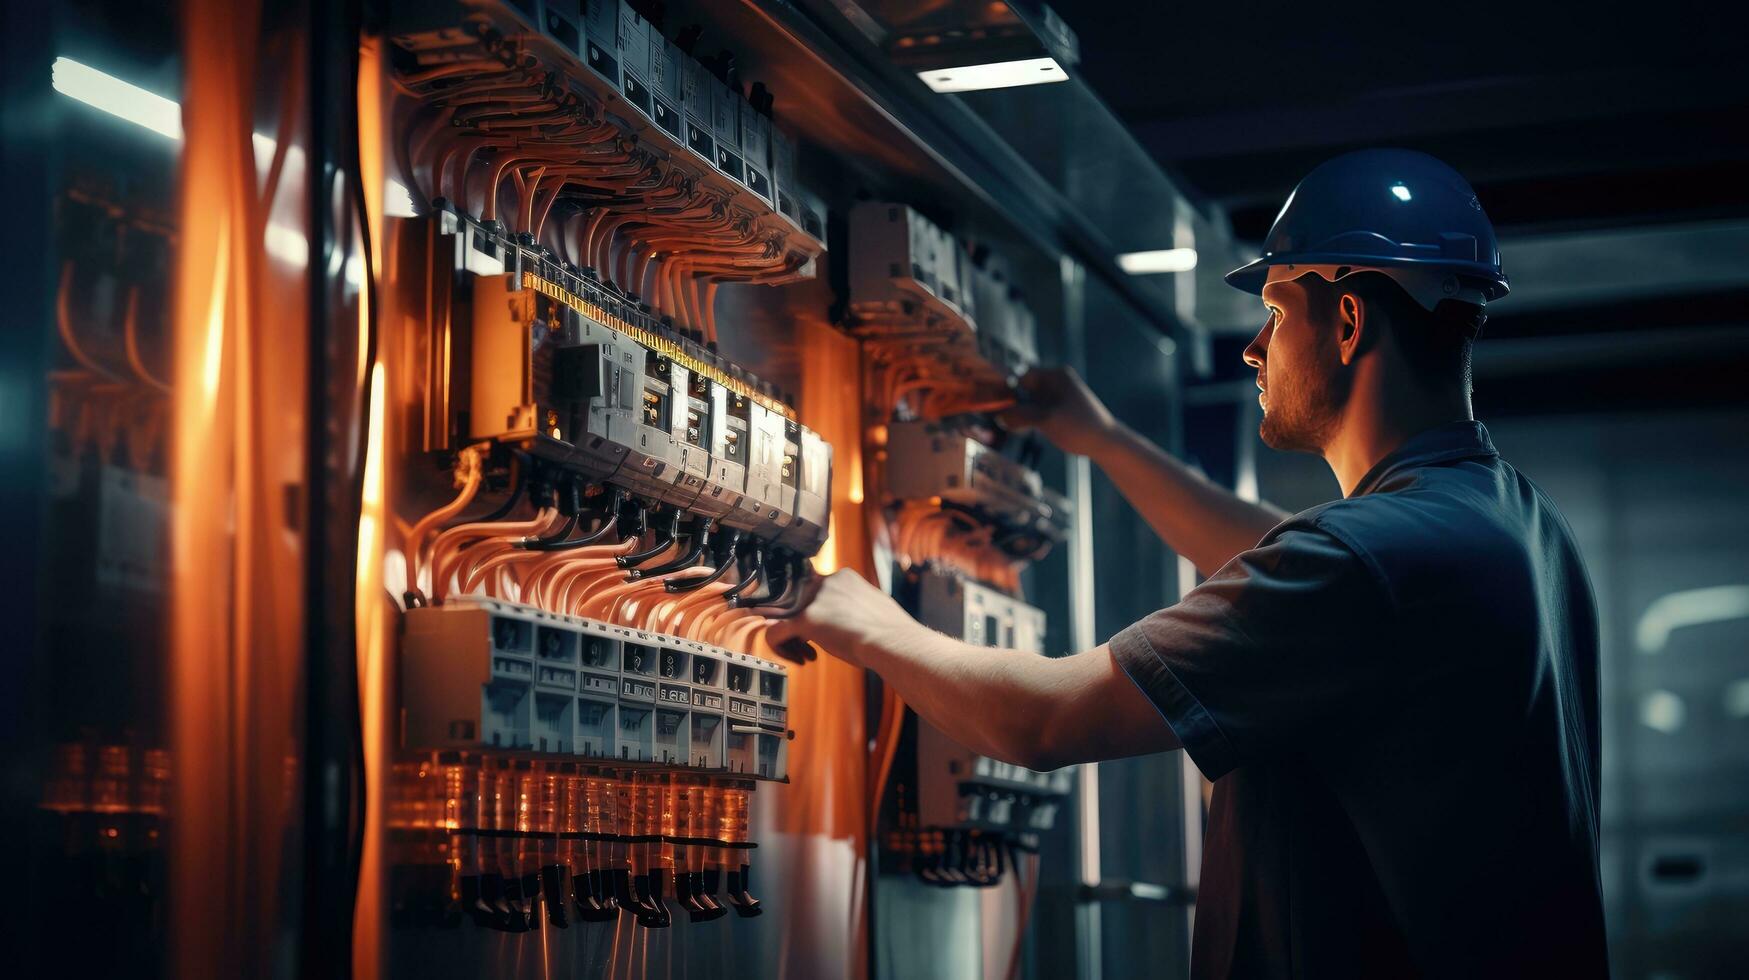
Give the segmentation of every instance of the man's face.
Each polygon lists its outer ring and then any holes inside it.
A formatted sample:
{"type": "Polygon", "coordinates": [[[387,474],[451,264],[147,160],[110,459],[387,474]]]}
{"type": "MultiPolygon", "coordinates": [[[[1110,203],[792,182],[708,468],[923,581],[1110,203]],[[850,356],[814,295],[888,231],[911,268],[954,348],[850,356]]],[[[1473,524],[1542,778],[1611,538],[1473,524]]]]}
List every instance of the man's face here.
{"type": "Polygon", "coordinates": [[[1280,280],[1265,284],[1262,296],[1269,318],[1242,356],[1247,364],[1255,368],[1264,416],[1259,435],[1272,449],[1320,453],[1333,429],[1346,394],[1331,318],[1313,306],[1324,297],[1323,282],[1314,278],[1309,287],[1303,280],[1280,280]]]}

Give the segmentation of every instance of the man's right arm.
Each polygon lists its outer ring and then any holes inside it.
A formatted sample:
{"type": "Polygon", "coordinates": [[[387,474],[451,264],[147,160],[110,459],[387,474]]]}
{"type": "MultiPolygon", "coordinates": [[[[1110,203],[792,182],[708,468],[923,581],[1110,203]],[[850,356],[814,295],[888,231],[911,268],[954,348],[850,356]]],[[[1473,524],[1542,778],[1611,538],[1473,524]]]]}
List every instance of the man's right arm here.
{"type": "Polygon", "coordinates": [[[1263,536],[1289,515],[1271,506],[1248,502],[1196,472],[1114,418],[1072,369],[1057,368],[1032,371],[1020,381],[1021,402],[1003,416],[1005,421],[1035,429],[1066,451],[1087,456],[1106,473],[1123,495],[1173,551],[1189,559],[1204,576],[1211,575],[1234,556],[1257,545],[1263,536]]]}

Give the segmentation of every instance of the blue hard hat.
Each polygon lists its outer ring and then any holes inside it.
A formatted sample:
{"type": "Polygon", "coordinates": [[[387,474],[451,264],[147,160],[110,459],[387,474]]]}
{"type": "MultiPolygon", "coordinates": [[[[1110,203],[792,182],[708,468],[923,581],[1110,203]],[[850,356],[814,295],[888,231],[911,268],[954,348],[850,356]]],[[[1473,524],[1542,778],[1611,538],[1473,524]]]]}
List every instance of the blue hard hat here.
{"type": "Polygon", "coordinates": [[[1273,265],[1346,265],[1437,270],[1455,274],[1491,301],[1506,295],[1510,286],[1501,266],[1497,237],[1472,188],[1456,171],[1430,155],[1403,149],[1371,149],[1344,154],[1319,165],[1298,184],[1271,226],[1260,258],[1227,274],[1225,280],[1237,288],[1260,294],[1273,265]]]}

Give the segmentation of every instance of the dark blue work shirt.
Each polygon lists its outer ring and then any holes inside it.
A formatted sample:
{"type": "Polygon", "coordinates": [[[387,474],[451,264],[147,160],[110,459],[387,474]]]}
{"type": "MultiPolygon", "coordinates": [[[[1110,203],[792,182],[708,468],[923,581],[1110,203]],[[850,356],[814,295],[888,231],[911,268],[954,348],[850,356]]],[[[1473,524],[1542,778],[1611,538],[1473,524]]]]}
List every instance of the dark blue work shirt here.
{"type": "Polygon", "coordinates": [[[1294,515],[1176,604],[1122,631],[1109,644],[1118,662],[1153,702],[1214,787],[1195,923],[1193,977],[1601,977],[1607,966],[1597,864],[1599,751],[1598,636],[1595,602],[1568,526],[1542,491],[1499,457],[1481,423],[1459,421],[1423,432],[1375,466],[1348,497],[1294,515]]]}

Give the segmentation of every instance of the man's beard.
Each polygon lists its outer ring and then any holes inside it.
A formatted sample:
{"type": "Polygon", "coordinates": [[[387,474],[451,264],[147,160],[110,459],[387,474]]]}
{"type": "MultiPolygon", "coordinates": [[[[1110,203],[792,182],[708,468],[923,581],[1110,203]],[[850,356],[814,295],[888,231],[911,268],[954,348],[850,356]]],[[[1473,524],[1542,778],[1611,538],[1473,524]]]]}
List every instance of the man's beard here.
{"type": "Polygon", "coordinates": [[[1291,452],[1321,453],[1334,423],[1333,400],[1327,392],[1294,389],[1290,382],[1278,386],[1267,394],[1268,406],[1259,427],[1259,436],[1266,445],[1275,450],[1291,452]]]}

